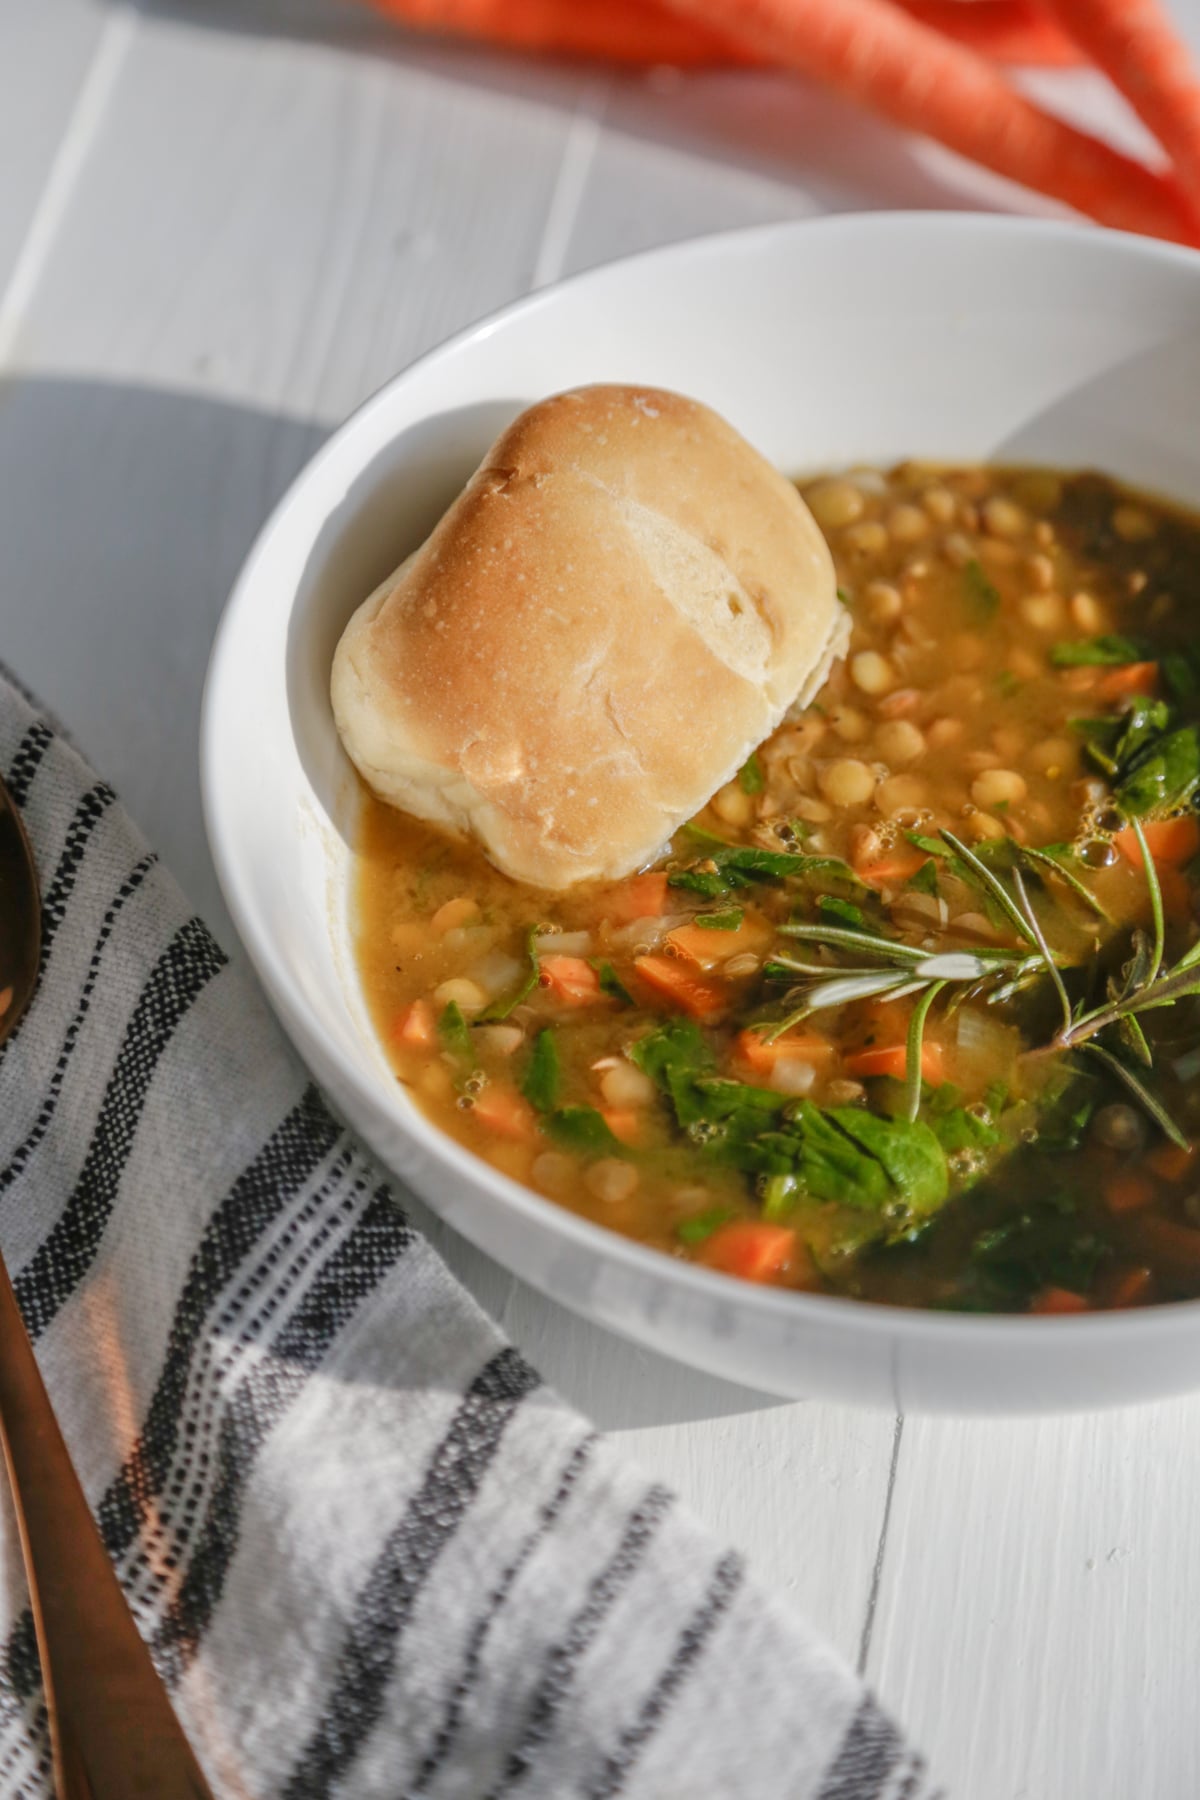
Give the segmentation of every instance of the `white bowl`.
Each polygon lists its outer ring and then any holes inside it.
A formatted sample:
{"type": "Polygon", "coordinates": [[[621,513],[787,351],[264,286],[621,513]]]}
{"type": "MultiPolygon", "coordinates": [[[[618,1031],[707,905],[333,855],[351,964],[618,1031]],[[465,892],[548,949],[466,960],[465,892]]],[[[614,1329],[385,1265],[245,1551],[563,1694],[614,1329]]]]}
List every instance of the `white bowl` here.
{"type": "Polygon", "coordinates": [[[202,731],[202,781],[211,848],[232,916],[282,1022],[334,1103],[384,1161],[457,1229],[511,1270],[594,1320],[694,1365],[781,1395],[819,1395],[907,1410],[1018,1412],[1100,1406],[1200,1387],[1200,1303],[1066,1319],[993,1318],[887,1308],[742,1284],[668,1258],[573,1216],[495,1172],[444,1136],[409,1104],[372,1034],[352,959],[346,906],[356,791],[331,720],[327,676],[337,635],[355,605],[425,534],[501,426],[531,401],[575,384],[607,379],[662,384],[709,402],[787,473],[916,456],[1093,466],[1200,504],[1200,256],[1135,238],[1055,223],[936,214],[841,217],[721,236],[629,260],[535,295],[453,340],[392,381],[328,440],[265,525],[224,614],[209,672],[202,731]]]}

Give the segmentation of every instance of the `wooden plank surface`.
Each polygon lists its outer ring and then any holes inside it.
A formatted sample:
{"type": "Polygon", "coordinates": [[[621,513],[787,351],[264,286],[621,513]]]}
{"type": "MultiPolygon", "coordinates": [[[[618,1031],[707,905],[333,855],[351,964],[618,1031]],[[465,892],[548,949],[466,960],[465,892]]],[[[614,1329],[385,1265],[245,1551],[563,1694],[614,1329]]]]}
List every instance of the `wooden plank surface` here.
{"type": "MultiPolygon", "coordinates": [[[[264,512],[328,427],[398,367],[457,327],[529,287],[633,249],[727,226],[857,207],[1034,204],[930,146],[901,138],[789,80],[747,76],[606,75],[406,39],[342,0],[234,0],[125,7],[66,0],[0,0],[0,592],[4,652],[68,719],[208,914],[224,923],[201,833],[194,767],[198,699],[208,645],[227,588],[264,512]]],[[[1037,1425],[894,1420],[815,1404],[777,1405],[620,1344],[512,1281],[430,1221],[449,1260],[559,1388],[668,1478],[852,1659],[864,1650],[870,1676],[922,1738],[959,1795],[977,1800],[1178,1800],[1197,1792],[1200,1754],[1188,1693],[1200,1583],[1189,1502],[1200,1448],[1200,1402],[1037,1425]]],[[[1036,79],[1065,107],[1136,143],[1137,130],[1091,77],[1036,79]]],[[[1175,8],[1195,36],[1200,0],[1175,8]]]]}

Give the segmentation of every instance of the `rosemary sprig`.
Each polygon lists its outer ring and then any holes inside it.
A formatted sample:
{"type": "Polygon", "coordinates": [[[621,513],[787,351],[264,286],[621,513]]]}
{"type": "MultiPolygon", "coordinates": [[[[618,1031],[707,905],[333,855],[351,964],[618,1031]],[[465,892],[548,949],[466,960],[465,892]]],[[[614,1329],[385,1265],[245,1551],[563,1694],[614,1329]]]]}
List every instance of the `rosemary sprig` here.
{"type": "Polygon", "coordinates": [[[1186,1137],[1142,1076],[1100,1039],[1110,1033],[1147,1072],[1153,1068],[1153,1056],[1139,1016],[1200,994],[1200,940],[1167,967],[1165,911],[1162,890],[1139,818],[1131,820],[1141,851],[1151,911],[1151,932],[1135,931],[1129,962],[1100,1005],[1073,1000],[1063,973],[1078,965],[1051,948],[1020,866],[1057,877],[1099,917],[1112,921],[1082,882],[1047,853],[1013,844],[1012,891],[985,861],[947,829],[939,834],[960,869],[984,892],[1018,939],[1017,947],[991,946],[939,954],[879,934],[824,922],[785,924],[780,934],[854,961],[834,965],[780,952],[765,965],[765,974],[773,980],[801,979],[792,997],[797,1002],[784,1018],[759,1028],[769,1041],[816,1013],[866,998],[918,998],[909,1023],[903,1108],[908,1119],[917,1118],[921,1100],[921,1053],[927,1021],[935,1001],[949,988],[947,1015],[969,998],[1001,1005],[1044,980],[1053,983],[1062,1021],[1047,1044],[1026,1054],[1039,1057],[1083,1049],[1101,1063],[1173,1142],[1186,1145],[1186,1137]]]}

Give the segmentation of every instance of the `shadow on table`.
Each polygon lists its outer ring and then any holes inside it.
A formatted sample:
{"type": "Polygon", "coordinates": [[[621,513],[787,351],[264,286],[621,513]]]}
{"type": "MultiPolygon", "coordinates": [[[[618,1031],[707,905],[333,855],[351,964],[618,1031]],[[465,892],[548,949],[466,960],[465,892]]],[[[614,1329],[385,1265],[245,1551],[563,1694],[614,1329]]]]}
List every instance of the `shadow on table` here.
{"type": "Polygon", "coordinates": [[[202,684],[215,627],[230,587],[265,515],[325,434],[315,425],[200,396],[83,380],[17,378],[0,383],[0,654],[66,723],[83,750],[121,793],[130,811],[226,945],[234,942],[204,843],[196,766],[202,684]]]}
{"type": "MultiPolygon", "coordinates": [[[[866,207],[1002,210],[1020,191],[963,163],[934,145],[922,143],[799,77],[762,70],[707,70],[682,75],[675,70],[630,68],[515,52],[458,39],[417,34],[380,15],[364,0],[142,0],[141,10],[168,22],[223,33],[317,44],[341,53],[389,60],[439,83],[469,85],[532,104],[573,113],[585,92],[604,82],[603,120],[616,136],[660,145],[778,184],[779,192],[749,197],[752,210],[764,220],[866,207]]],[[[654,208],[653,242],[720,228],[719,200],[709,191],[701,218],[689,219],[685,203],[671,231],[664,233],[662,207],[654,208]]],[[[612,254],[640,246],[636,218],[625,218],[612,254]]],[[[752,223],[744,188],[730,198],[729,225],[752,223]]],[[[636,211],[637,197],[623,192],[621,205],[636,211]]],[[[1029,195],[1020,196],[1021,210],[1030,211],[1029,195]]]]}

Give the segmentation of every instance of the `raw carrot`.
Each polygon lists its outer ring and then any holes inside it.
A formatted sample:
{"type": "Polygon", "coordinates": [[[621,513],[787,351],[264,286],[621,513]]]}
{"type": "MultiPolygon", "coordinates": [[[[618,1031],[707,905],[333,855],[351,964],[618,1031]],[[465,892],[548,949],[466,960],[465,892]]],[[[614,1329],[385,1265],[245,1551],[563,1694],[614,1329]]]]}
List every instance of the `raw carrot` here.
{"type": "Polygon", "coordinates": [[[1079,46],[1049,18],[1017,0],[973,0],[967,5],[961,0],[898,0],[898,4],[914,18],[982,55],[1002,63],[1027,66],[1070,67],[1086,60],[1079,46]]]}
{"type": "Polygon", "coordinates": [[[1119,1214],[1140,1210],[1153,1204],[1157,1197],[1158,1190],[1153,1179],[1142,1171],[1134,1169],[1119,1169],[1108,1176],[1103,1183],[1104,1198],[1109,1210],[1119,1214]]]}
{"type": "Polygon", "coordinates": [[[671,10],[699,25],[733,30],[748,48],[815,79],[906,128],[934,137],[950,148],[1012,180],[1056,198],[1110,225],[1186,243],[1196,243],[1200,228],[1173,182],[1041,111],[1014,91],[995,67],[884,0],[667,0],[671,10]]]}
{"type": "Polygon", "coordinates": [[[1049,12],[1117,86],[1167,152],[1189,197],[1200,208],[1200,74],[1183,40],[1173,28],[1162,0],[1043,0],[1049,12]]]}
{"type": "MultiPolygon", "coordinates": [[[[1150,855],[1156,867],[1179,868],[1191,861],[1200,849],[1200,824],[1194,814],[1186,814],[1172,819],[1144,821],[1142,828],[1150,855]]],[[[1114,841],[1125,858],[1139,868],[1143,865],[1142,853],[1135,830],[1130,826],[1118,833],[1114,841]]]]}
{"type": "Polygon", "coordinates": [[[1095,681],[1092,691],[1102,701],[1113,701],[1129,695],[1152,695],[1157,687],[1159,670],[1157,662],[1148,661],[1118,665],[1108,669],[1095,681]]]}
{"type": "Polygon", "coordinates": [[[1089,1310],[1089,1302],[1086,1297],[1067,1289],[1055,1286],[1049,1286],[1041,1290],[1030,1303],[1029,1312],[1037,1314],[1072,1314],[1089,1310]]]}
{"type": "Polygon", "coordinates": [[[726,31],[681,21],[654,0],[599,0],[599,4],[584,4],[579,0],[373,0],[379,10],[408,25],[433,33],[481,39],[515,50],[601,59],[620,63],[712,66],[753,64],[764,60],[726,31]]]}
{"type": "Polygon", "coordinates": [[[432,1004],[427,999],[417,999],[410,1004],[400,1016],[396,1029],[399,1040],[413,1046],[428,1046],[434,1042],[436,1034],[436,1018],[432,1004]]]}
{"type": "Polygon", "coordinates": [[[769,1040],[761,1032],[742,1030],[735,1041],[735,1050],[738,1058],[757,1074],[768,1075],[782,1058],[810,1062],[820,1067],[828,1066],[836,1054],[834,1045],[827,1039],[813,1032],[793,1031],[769,1040]]]}
{"type": "Polygon", "coordinates": [[[531,1105],[516,1089],[501,1083],[489,1083],[474,1099],[471,1116],[487,1129],[501,1136],[516,1140],[529,1140],[534,1136],[536,1116],[531,1105]]]}
{"type": "Polygon", "coordinates": [[[604,904],[605,915],[611,920],[624,923],[631,923],[642,918],[661,916],[666,911],[669,890],[667,874],[661,871],[652,871],[637,876],[615,888],[604,904]]]}
{"type": "Polygon", "coordinates": [[[539,984],[549,990],[553,998],[561,1003],[574,1006],[590,1004],[604,998],[599,975],[584,958],[552,954],[541,956],[539,970],[539,984]]]}
{"type": "Polygon", "coordinates": [[[788,1270],[797,1252],[797,1237],[795,1231],[787,1227],[749,1219],[733,1221],[717,1229],[703,1244],[699,1259],[713,1269],[751,1281],[768,1282],[776,1280],[788,1270]]]}
{"type": "Polygon", "coordinates": [[[697,975],[678,959],[663,955],[648,954],[634,959],[634,967],[642,980],[660,996],[672,1002],[682,1010],[698,1018],[710,1017],[722,1011],[727,1003],[727,995],[724,988],[697,975]]]}
{"type": "MultiPolygon", "coordinates": [[[[907,1072],[907,1046],[904,1042],[886,1046],[873,1046],[846,1056],[844,1062],[847,1073],[855,1077],[889,1076],[903,1081],[907,1072]]],[[[927,1037],[922,1044],[921,1059],[921,1071],[923,1079],[932,1084],[940,1084],[944,1079],[944,1058],[941,1045],[927,1037]]]]}

